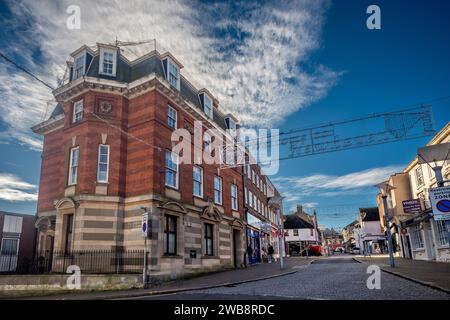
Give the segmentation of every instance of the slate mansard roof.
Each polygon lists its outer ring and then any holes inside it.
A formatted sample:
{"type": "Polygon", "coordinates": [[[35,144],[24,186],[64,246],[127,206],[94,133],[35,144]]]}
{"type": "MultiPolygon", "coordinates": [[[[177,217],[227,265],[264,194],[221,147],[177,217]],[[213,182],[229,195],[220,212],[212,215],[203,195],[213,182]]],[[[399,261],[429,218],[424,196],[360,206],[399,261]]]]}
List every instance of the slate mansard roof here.
{"type": "MultiPolygon", "coordinates": [[[[123,83],[130,83],[149,75],[154,74],[162,79],[166,79],[166,72],[163,63],[164,58],[155,50],[131,62],[127,60],[124,56],[120,54],[120,49],[117,53],[117,64],[115,76],[109,76],[99,72],[100,50],[94,51],[86,49],[86,66],[85,77],[97,78],[116,81],[123,83]]],[[[199,96],[202,91],[195,88],[180,74],[180,88],[179,92],[182,97],[198,109],[203,111],[199,96]]],[[[213,121],[220,127],[225,130],[227,129],[225,121],[226,116],[214,106],[213,108],[213,121]]],[[[50,117],[51,118],[63,113],[62,106],[58,103],[55,107],[50,117]]],[[[72,79],[72,71],[70,74],[70,82],[72,79]]],[[[85,46],[84,46],[76,51],[80,51],[85,46]]]]}

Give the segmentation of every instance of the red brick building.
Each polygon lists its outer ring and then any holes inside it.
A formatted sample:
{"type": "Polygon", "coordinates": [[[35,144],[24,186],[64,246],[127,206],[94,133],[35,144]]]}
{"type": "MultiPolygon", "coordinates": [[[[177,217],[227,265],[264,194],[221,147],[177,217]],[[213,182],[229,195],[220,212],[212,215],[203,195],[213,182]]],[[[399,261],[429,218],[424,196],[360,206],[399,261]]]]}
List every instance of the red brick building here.
{"type": "Polygon", "coordinates": [[[70,81],[55,90],[54,95],[58,103],[49,119],[33,127],[33,131],[44,136],[44,141],[38,203],[39,231],[37,251],[117,250],[142,249],[144,242],[141,232],[141,219],[144,206],[151,214],[151,236],[149,243],[152,270],[175,273],[229,266],[242,266],[245,262],[245,243],[242,171],[240,167],[221,170],[218,165],[177,164],[171,153],[174,144],[171,140],[172,131],[181,127],[191,134],[196,130],[194,121],[201,121],[200,130],[215,129],[225,135],[229,125],[235,126],[234,116],[222,114],[217,99],[206,89],[197,89],[179,72],[183,66],[170,54],[153,51],[134,61],[127,60],[116,46],[98,44],[96,51],[84,46],[72,53],[73,61],[70,65],[70,81]]]}
{"type": "MultiPolygon", "coordinates": [[[[244,168],[244,193],[246,217],[247,226],[246,230],[247,242],[248,260],[250,264],[261,262],[268,253],[269,245],[274,248],[274,256],[278,258],[279,252],[277,209],[280,209],[280,216],[281,228],[283,219],[282,206],[279,204],[271,203],[270,199],[275,196],[281,196],[273,185],[270,180],[264,173],[260,166],[255,164],[247,164],[244,168]]],[[[281,247],[284,248],[284,243],[281,247]]]]}

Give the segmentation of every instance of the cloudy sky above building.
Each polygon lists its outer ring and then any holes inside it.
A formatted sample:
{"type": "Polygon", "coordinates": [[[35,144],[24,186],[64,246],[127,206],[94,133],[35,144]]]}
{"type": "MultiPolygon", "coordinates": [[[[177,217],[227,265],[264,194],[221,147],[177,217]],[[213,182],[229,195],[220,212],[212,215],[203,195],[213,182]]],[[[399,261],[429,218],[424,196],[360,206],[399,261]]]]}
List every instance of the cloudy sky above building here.
{"type": "MultiPolygon", "coordinates": [[[[440,13],[449,7],[441,1],[434,1],[445,8],[431,11],[422,5],[381,2],[383,30],[369,31],[365,24],[368,1],[310,1],[193,1],[39,1],[23,0],[0,2],[0,36],[1,52],[16,61],[53,86],[65,73],[65,63],[71,52],[84,44],[92,46],[99,42],[156,40],[156,47],[160,51],[168,50],[185,66],[182,72],[197,88],[206,87],[217,97],[223,110],[237,114],[244,125],[285,129],[389,110],[406,105],[412,105],[448,94],[449,64],[448,23],[440,13]],[[81,8],[81,30],[70,30],[66,27],[67,9],[73,3],[81,8]]],[[[281,163],[281,171],[272,179],[286,196],[286,211],[299,203],[323,213],[324,224],[343,224],[354,217],[353,208],[339,215],[324,209],[348,205],[366,206],[375,204],[373,184],[404,167],[414,156],[416,148],[425,143],[425,139],[389,145],[292,160],[281,163]]],[[[31,132],[30,127],[48,117],[54,104],[50,90],[4,61],[0,61],[0,209],[34,214],[39,174],[42,139],[31,132]]],[[[124,52],[131,60],[154,48],[154,41],[128,48],[124,52]]],[[[437,114],[436,128],[443,127],[446,102],[442,100],[432,106],[437,114]]]]}

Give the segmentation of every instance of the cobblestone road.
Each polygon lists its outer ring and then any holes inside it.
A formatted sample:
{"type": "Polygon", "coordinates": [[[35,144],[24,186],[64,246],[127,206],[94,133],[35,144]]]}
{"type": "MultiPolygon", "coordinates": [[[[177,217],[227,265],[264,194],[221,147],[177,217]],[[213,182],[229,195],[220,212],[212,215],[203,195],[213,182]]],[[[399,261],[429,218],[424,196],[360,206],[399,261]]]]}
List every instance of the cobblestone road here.
{"type": "Polygon", "coordinates": [[[147,297],[142,299],[254,299],[367,299],[371,300],[382,299],[416,299],[421,300],[434,299],[450,299],[449,294],[436,290],[387,273],[381,272],[381,289],[368,290],[366,283],[368,277],[366,264],[357,263],[350,256],[343,256],[332,258],[324,258],[316,261],[310,265],[299,267],[297,273],[276,278],[243,284],[231,287],[224,287],[199,291],[191,291],[163,296],[147,297]]]}

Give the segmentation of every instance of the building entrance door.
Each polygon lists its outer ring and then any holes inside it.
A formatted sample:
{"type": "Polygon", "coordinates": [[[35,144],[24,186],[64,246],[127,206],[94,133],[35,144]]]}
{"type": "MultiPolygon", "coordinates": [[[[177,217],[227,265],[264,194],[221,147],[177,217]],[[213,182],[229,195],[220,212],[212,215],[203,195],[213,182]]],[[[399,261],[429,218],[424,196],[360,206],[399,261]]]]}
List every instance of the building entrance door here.
{"type": "Polygon", "coordinates": [[[412,255],[411,246],[410,237],[411,236],[407,235],[403,238],[405,239],[404,243],[406,248],[405,252],[406,250],[407,257],[405,258],[412,259],[412,255]]]}
{"type": "Polygon", "coordinates": [[[234,268],[238,268],[239,267],[239,263],[238,261],[239,259],[238,250],[240,242],[239,231],[234,229],[233,232],[233,249],[232,247],[233,253],[233,260],[234,268]]]}

